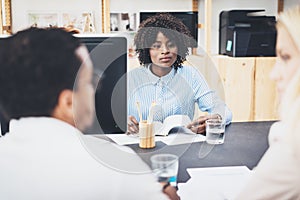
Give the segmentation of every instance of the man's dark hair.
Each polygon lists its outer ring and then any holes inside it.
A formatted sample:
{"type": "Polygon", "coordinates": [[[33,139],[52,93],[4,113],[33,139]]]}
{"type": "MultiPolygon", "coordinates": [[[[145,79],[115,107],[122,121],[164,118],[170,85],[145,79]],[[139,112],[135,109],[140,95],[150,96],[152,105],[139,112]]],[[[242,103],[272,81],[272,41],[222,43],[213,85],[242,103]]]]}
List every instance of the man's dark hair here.
{"type": "Polygon", "coordinates": [[[81,64],[79,57],[75,54],[75,50],[80,46],[79,40],[67,32],[62,29],[56,28],[45,29],[37,28],[31,28],[21,31],[6,39],[5,44],[1,47],[0,54],[0,89],[1,93],[0,98],[0,108],[7,119],[24,117],[29,116],[50,116],[58,102],[59,95],[64,89],[68,89],[72,90],[75,82],[76,76],[81,64]]]}
{"type": "Polygon", "coordinates": [[[177,45],[178,51],[177,58],[173,66],[176,69],[181,66],[181,65],[185,60],[188,53],[188,47],[192,39],[189,29],[185,26],[181,20],[168,13],[159,13],[155,15],[147,18],[140,24],[139,29],[136,35],[135,34],[134,42],[140,63],[142,65],[149,63],[152,63],[149,51],[152,44],[156,41],[157,35],[160,32],[169,39],[177,45]]]}

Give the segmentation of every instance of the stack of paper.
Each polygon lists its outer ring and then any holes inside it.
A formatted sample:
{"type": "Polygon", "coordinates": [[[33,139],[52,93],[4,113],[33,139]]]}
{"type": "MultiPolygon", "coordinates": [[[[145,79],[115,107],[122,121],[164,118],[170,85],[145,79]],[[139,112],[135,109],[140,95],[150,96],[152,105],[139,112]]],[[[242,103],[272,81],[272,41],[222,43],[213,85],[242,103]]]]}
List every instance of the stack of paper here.
{"type": "Polygon", "coordinates": [[[234,167],[225,167],[203,168],[195,168],[187,169],[188,173],[190,174],[191,178],[187,183],[179,183],[178,186],[179,189],[178,192],[182,200],[206,199],[213,200],[222,200],[226,199],[230,200],[235,198],[246,184],[249,179],[251,175],[251,171],[245,166],[236,166],[234,167]]]}

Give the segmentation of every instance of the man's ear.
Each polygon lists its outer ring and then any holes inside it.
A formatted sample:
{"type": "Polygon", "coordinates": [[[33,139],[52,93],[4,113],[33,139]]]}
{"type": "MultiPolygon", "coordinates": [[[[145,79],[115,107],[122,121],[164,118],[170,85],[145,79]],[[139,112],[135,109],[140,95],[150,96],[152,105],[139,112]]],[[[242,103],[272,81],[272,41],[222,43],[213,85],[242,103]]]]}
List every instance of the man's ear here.
{"type": "Polygon", "coordinates": [[[73,111],[73,91],[68,89],[65,89],[60,93],[58,98],[58,102],[52,113],[52,117],[59,119],[68,123],[74,126],[75,125],[73,111]]]}

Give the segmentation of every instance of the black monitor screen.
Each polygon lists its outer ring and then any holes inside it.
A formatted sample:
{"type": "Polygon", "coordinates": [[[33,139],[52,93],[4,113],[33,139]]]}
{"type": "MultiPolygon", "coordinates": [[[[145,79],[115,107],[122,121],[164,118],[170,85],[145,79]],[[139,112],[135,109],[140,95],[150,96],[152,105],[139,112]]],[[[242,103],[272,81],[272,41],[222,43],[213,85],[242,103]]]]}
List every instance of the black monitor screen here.
{"type": "Polygon", "coordinates": [[[82,43],[86,45],[89,51],[94,67],[94,74],[100,78],[100,80],[96,90],[95,99],[95,109],[96,113],[94,126],[84,133],[92,134],[111,133],[125,133],[127,126],[127,94],[126,89],[127,81],[126,77],[127,67],[127,40],[123,37],[79,37],[82,43]]]}
{"type": "MultiPolygon", "coordinates": [[[[191,43],[191,47],[197,47],[198,39],[198,12],[169,12],[167,13],[171,14],[177,18],[179,18],[187,27],[189,29],[192,36],[195,40],[196,41],[191,43]]],[[[158,13],[163,13],[161,12],[140,12],[140,22],[141,22],[149,17],[154,15],[158,13]]]]}
{"type": "MultiPolygon", "coordinates": [[[[2,105],[0,105],[0,136],[2,132],[2,136],[3,135],[7,132],[9,131],[9,120],[11,119],[7,118],[2,109],[2,105]]],[[[5,46],[4,48],[5,43],[8,39],[10,37],[6,36],[0,36],[0,45],[1,51],[5,51],[5,46]]],[[[1,93],[1,95],[6,95],[2,93],[1,93]]]]}

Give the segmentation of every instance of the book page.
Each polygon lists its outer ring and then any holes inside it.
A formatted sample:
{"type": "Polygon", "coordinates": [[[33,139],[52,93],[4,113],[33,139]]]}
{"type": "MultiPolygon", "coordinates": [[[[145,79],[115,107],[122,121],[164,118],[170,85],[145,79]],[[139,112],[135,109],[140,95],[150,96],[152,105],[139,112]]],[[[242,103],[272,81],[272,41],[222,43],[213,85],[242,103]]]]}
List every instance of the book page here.
{"type": "Polygon", "coordinates": [[[184,133],[194,133],[189,129],[188,129],[184,127],[190,123],[191,123],[191,119],[186,115],[171,115],[166,118],[161,126],[155,122],[154,128],[155,132],[155,135],[164,135],[164,136],[168,135],[170,130],[175,127],[180,127],[181,133],[184,131],[184,133]]]}

